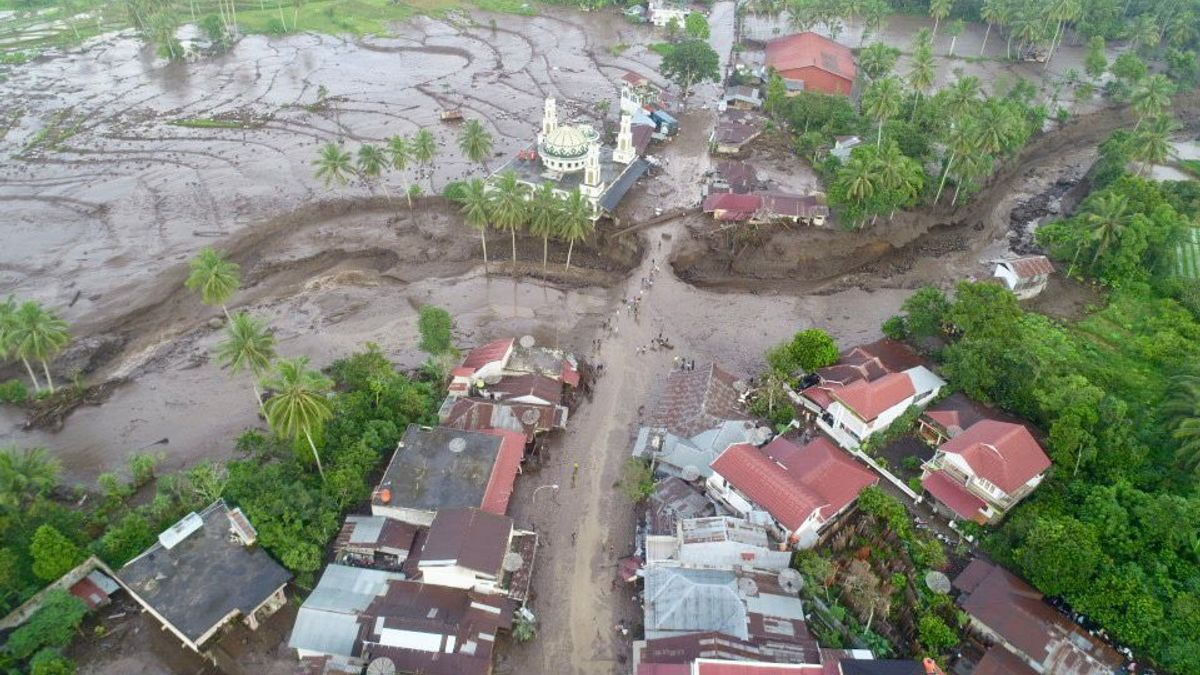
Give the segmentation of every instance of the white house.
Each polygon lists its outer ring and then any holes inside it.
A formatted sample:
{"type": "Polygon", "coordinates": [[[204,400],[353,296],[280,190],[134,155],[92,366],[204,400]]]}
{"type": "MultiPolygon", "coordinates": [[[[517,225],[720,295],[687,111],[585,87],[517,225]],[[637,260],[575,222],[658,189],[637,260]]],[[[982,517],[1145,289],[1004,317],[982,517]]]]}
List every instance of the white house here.
{"type": "Polygon", "coordinates": [[[845,448],[854,449],[871,436],[886,429],[912,406],[925,407],[947,383],[924,366],[917,366],[898,373],[890,373],[873,380],[857,380],[846,385],[825,387],[830,403],[817,419],[817,424],[845,448]]]}
{"type": "Polygon", "coordinates": [[[691,11],[686,4],[681,3],[670,0],[649,0],[649,14],[650,22],[656,26],[661,27],[667,26],[672,20],[676,21],[682,30],[686,17],[691,11]]]}
{"type": "Polygon", "coordinates": [[[982,523],[993,523],[1040,484],[1051,462],[1027,428],[1023,425],[985,419],[975,423],[940,446],[935,455],[922,466],[922,485],[937,501],[955,517],[982,523]]]}
{"type": "Polygon", "coordinates": [[[730,569],[742,567],[765,570],[780,570],[789,567],[791,553],[771,548],[765,527],[740,518],[718,516],[712,517],[684,519],[678,522],[676,532],[670,535],[648,535],[646,539],[646,564],[675,564],[688,567],[730,569]]]}
{"type": "Polygon", "coordinates": [[[706,481],[706,488],[710,495],[739,516],[764,525],[780,540],[797,549],[809,548],[816,543],[821,530],[849,508],[863,488],[878,483],[878,477],[822,436],[802,447],[782,437],[778,437],[761,449],[745,443],[729,446],[712,464],[712,474],[706,481]]]}
{"type": "Polygon", "coordinates": [[[1050,275],[1054,270],[1052,263],[1045,256],[1036,255],[1012,259],[994,260],[995,268],[993,276],[1002,280],[1006,287],[1014,293],[1020,300],[1029,299],[1038,295],[1044,290],[1050,275]]]}

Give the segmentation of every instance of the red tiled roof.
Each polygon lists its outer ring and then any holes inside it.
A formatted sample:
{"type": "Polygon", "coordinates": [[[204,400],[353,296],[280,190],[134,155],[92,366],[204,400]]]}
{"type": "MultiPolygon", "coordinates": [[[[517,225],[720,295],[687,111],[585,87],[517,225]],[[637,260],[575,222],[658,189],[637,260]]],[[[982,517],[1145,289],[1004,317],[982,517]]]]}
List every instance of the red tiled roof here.
{"type": "Polygon", "coordinates": [[[690,664],[641,663],[638,667],[636,675],[690,675],[691,671],[690,664]]]}
{"type": "Polygon", "coordinates": [[[94,610],[108,600],[109,596],[98,586],[88,578],[85,577],[69,588],[69,592],[73,595],[81,599],[89,608],[94,610]]]}
{"type": "Polygon", "coordinates": [[[973,675],[1036,675],[1036,671],[1026,664],[1021,658],[999,645],[994,645],[987,650],[984,656],[976,665],[973,675]]]}
{"type": "Polygon", "coordinates": [[[573,387],[578,387],[580,382],[580,376],[578,370],[567,361],[563,360],[562,365],[561,378],[564,383],[573,387]]]}
{"type": "Polygon", "coordinates": [[[820,203],[815,196],[805,196],[771,192],[765,192],[761,194],[762,206],[772,216],[803,218],[828,215],[828,207],[820,203]]]}
{"type": "Polygon", "coordinates": [[[470,377],[476,370],[473,368],[462,366],[453,368],[451,372],[452,377],[470,377]]]}
{"type": "Polygon", "coordinates": [[[646,420],[646,426],[666,428],[672,434],[688,438],[717,427],[727,421],[750,419],[739,403],[739,395],[735,387],[737,377],[712,363],[708,366],[689,371],[673,370],[668,376],[666,382],[646,420]]]}
{"type": "Polygon", "coordinates": [[[774,68],[780,72],[808,67],[814,67],[851,82],[856,78],[856,66],[851,49],[813,32],[805,32],[771,40],[766,47],[766,65],[774,68]]]}
{"type": "Polygon", "coordinates": [[[980,511],[987,506],[982,499],[971,493],[964,487],[956,482],[942,471],[933,471],[922,480],[922,486],[940,502],[949,508],[960,517],[983,524],[987,519],[980,511]]]}
{"type": "Polygon", "coordinates": [[[1022,425],[987,419],[975,423],[968,429],[942,445],[940,451],[960,455],[978,475],[1010,494],[1051,466],[1051,461],[1026,427],[1022,425]]]}
{"type": "Polygon", "coordinates": [[[648,78],[639,74],[628,71],[621,77],[623,81],[637,87],[645,86],[649,84],[648,78]]]}
{"type": "Polygon", "coordinates": [[[497,383],[487,387],[488,391],[495,394],[499,394],[501,400],[531,396],[552,404],[560,404],[563,397],[563,383],[553,378],[530,373],[528,374],[503,376],[497,383]]]}
{"type": "Polygon", "coordinates": [[[1017,277],[1022,279],[1051,274],[1054,270],[1053,265],[1046,256],[1038,255],[1003,261],[1012,268],[1017,277]]]}
{"type": "Polygon", "coordinates": [[[860,380],[845,386],[832,388],[831,395],[865,421],[869,422],[875,419],[883,412],[902,402],[916,393],[911,377],[906,373],[891,373],[871,382],[860,380]]]}
{"type": "Polygon", "coordinates": [[[746,662],[723,662],[704,660],[698,660],[697,664],[697,675],[797,675],[801,673],[810,673],[818,675],[823,672],[822,666],[817,664],[781,664],[746,662]]]}
{"type": "Polygon", "coordinates": [[[492,342],[478,347],[470,351],[462,363],[462,367],[476,370],[490,363],[501,361],[513,346],[514,340],[511,338],[492,342]]]}
{"type": "Polygon", "coordinates": [[[491,513],[504,515],[514,488],[515,479],[520,470],[520,464],[524,455],[525,435],[507,430],[490,429],[482,432],[501,437],[502,441],[482,500],[481,508],[491,513]]]}
{"type": "Polygon", "coordinates": [[[712,462],[712,469],[789,529],[796,530],[818,509],[826,519],[849,505],[866,486],[878,483],[878,477],[858,464],[826,438],[821,437],[800,448],[783,437],[778,437],[761,450],[749,444],[733,444],[712,462]]]}
{"type": "Polygon", "coordinates": [[[706,213],[724,212],[717,216],[722,220],[746,220],[753,216],[762,204],[761,199],[758,195],[729,193],[710,194],[704,201],[702,209],[706,213]]]}

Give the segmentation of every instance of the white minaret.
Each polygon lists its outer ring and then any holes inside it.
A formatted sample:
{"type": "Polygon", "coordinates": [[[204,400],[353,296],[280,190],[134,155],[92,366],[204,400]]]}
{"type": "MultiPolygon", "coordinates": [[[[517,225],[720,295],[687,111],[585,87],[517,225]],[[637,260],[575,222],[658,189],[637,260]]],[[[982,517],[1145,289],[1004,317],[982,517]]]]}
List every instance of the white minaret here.
{"type": "Polygon", "coordinates": [[[544,110],[541,131],[537,139],[540,146],[543,139],[556,129],[558,125],[558,117],[556,107],[556,101],[552,96],[545,99],[544,110]]]}
{"type": "Polygon", "coordinates": [[[628,114],[623,114],[621,118],[621,123],[619,132],[617,136],[616,147],[612,157],[614,162],[625,164],[631,163],[636,157],[636,153],[633,146],[632,131],[632,117],[628,114]]]}
{"type": "Polygon", "coordinates": [[[601,178],[600,155],[600,143],[596,141],[589,145],[588,152],[585,159],[583,184],[580,189],[595,205],[604,190],[604,184],[601,178]]]}

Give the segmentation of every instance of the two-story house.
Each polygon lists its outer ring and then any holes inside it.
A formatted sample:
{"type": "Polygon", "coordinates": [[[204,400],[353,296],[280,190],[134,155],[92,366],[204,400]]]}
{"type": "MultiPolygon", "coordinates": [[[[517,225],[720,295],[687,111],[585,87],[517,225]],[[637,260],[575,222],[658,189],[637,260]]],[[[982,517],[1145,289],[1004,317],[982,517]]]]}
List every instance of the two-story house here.
{"type": "Polygon", "coordinates": [[[761,449],[746,443],[730,445],[712,464],[712,475],[706,480],[706,488],[710,495],[741,517],[764,525],[780,540],[797,549],[809,548],[815,544],[822,529],[850,507],[863,488],[878,483],[878,477],[822,436],[801,447],[782,437],[778,437],[761,449]]]}
{"type": "Polygon", "coordinates": [[[514,529],[512,519],[474,508],[440,510],[435,517],[420,552],[411,556],[405,567],[410,574],[415,566],[416,577],[426,584],[472,590],[485,593],[501,593],[520,601],[524,600],[528,584],[536,534],[514,529]],[[519,574],[523,568],[527,574],[519,574]]]}
{"type": "Polygon", "coordinates": [[[823,384],[805,391],[805,395],[818,402],[824,408],[817,418],[817,424],[845,448],[854,449],[873,435],[886,429],[912,406],[924,407],[945,387],[946,382],[924,366],[917,366],[900,372],[887,373],[875,379],[859,379],[844,385],[823,384]]]}
{"type": "Polygon", "coordinates": [[[710,517],[685,519],[677,522],[675,532],[668,534],[649,534],[646,538],[646,564],[672,564],[689,567],[734,569],[747,568],[778,571],[789,567],[791,552],[778,550],[770,545],[765,527],[740,518],[725,516],[710,517]]]}
{"type": "Polygon", "coordinates": [[[1052,463],[1026,426],[984,418],[939,446],[935,455],[922,466],[922,485],[942,507],[957,517],[985,524],[997,522],[1013,506],[1035,489],[1052,463]]]}

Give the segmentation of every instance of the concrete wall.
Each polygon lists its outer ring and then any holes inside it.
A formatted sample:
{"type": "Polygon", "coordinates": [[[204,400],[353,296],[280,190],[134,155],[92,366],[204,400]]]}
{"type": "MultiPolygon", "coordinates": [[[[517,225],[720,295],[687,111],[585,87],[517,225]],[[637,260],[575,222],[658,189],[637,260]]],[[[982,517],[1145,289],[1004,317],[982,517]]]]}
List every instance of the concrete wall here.
{"type": "Polygon", "coordinates": [[[51,590],[58,589],[69,591],[69,589],[93,571],[98,569],[116,580],[116,574],[102,561],[98,557],[92,556],[51,584],[37,593],[24,603],[0,620],[0,630],[15,628],[29,619],[44,603],[47,595],[51,590]]]}

